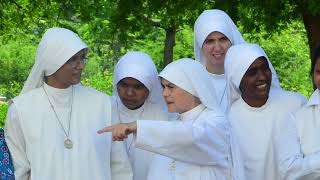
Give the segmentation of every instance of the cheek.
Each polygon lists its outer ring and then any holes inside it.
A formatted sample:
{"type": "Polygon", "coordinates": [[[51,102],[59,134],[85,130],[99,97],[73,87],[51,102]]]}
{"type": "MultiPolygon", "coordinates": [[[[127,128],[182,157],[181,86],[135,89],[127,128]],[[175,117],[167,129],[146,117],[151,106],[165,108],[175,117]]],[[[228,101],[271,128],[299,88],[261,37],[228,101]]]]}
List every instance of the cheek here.
{"type": "Polygon", "coordinates": [[[138,99],[144,102],[148,97],[149,93],[147,91],[143,90],[135,90],[136,95],[138,99]]]}
{"type": "Polygon", "coordinates": [[[209,45],[204,45],[206,46],[203,46],[202,51],[206,57],[207,56],[209,55],[211,50],[211,46],[209,45]]]}
{"type": "Polygon", "coordinates": [[[229,41],[227,42],[223,42],[222,46],[221,46],[226,53],[227,51],[231,46],[231,43],[229,41]]]}
{"type": "Polygon", "coordinates": [[[314,74],[314,79],[313,77],[314,81],[314,82],[318,89],[320,88],[320,74],[314,74]]]}
{"type": "Polygon", "coordinates": [[[117,92],[120,97],[122,97],[124,95],[125,89],[119,86],[117,86],[117,92]]]}

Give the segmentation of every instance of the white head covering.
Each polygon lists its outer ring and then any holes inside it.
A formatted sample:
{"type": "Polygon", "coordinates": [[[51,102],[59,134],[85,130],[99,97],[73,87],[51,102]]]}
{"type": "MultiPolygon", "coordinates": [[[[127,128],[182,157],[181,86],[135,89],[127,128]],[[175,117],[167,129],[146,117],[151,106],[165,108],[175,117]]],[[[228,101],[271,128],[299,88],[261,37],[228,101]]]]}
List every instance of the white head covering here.
{"type": "Polygon", "coordinates": [[[206,64],[206,59],[202,51],[202,46],[205,40],[209,34],[216,31],[221,33],[225,35],[230,41],[232,45],[240,44],[241,43],[246,43],[232,20],[224,11],[216,9],[212,9],[214,10],[205,10],[197,19],[194,26],[194,43],[195,59],[200,62],[204,65],[206,64]]]}
{"type": "Polygon", "coordinates": [[[128,52],[120,59],[116,65],[114,70],[113,81],[113,95],[118,97],[117,86],[118,82],[124,78],[130,77],[138,80],[146,86],[149,91],[149,97],[145,100],[152,103],[161,104],[162,107],[166,107],[162,93],[162,87],[159,81],[158,74],[156,67],[150,56],[145,53],[141,52],[128,52]]]}
{"type": "Polygon", "coordinates": [[[160,74],[159,76],[169,81],[179,87],[188,92],[194,96],[198,97],[203,105],[210,109],[214,109],[215,110],[220,109],[217,100],[216,95],[213,84],[211,83],[210,76],[207,72],[204,66],[203,66],[198,62],[188,58],[184,58],[173,62],[167,65],[160,74]]]}
{"type": "Polygon", "coordinates": [[[227,91],[229,107],[231,106],[234,101],[241,97],[241,93],[239,87],[242,79],[247,70],[250,66],[256,59],[260,57],[264,57],[267,59],[272,76],[271,88],[281,88],[279,82],[278,77],[272,65],[264,51],[259,45],[246,43],[244,44],[236,45],[231,47],[227,52],[224,67],[225,65],[225,72],[227,80],[227,91]]]}
{"type": "Polygon", "coordinates": [[[44,76],[49,76],[53,74],[61,67],[74,55],[83,49],[88,48],[86,44],[82,41],[78,35],[71,31],[67,29],[61,28],[49,28],[46,32],[42,38],[38,46],[36,53],[35,63],[22,90],[20,94],[22,94],[39,87],[43,84],[44,80],[44,76]]]}

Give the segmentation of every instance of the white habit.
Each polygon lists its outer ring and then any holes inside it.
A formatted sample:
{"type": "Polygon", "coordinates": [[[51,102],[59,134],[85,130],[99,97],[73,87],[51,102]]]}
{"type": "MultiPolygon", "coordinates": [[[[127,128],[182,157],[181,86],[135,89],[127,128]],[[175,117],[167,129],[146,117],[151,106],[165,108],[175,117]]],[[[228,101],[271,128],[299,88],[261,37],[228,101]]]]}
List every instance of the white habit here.
{"type": "MultiPolygon", "coordinates": [[[[230,103],[230,108],[227,115],[231,125],[232,149],[234,157],[234,164],[236,169],[243,172],[244,179],[249,180],[274,180],[279,179],[279,176],[277,168],[277,155],[275,149],[274,135],[275,131],[275,127],[278,122],[287,117],[287,114],[300,108],[306,101],[305,97],[299,94],[282,90],[281,88],[272,81],[268,100],[262,107],[251,107],[242,99],[240,90],[239,88],[241,80],[249,67],[258,57],[266,57],[271,70],[272,65],[263,50],[258,45],[252,44],[242,44],[233,46],[228,51],[225,63],[225,69],[227,77],[227,85],[228,99],[230,103]]],[[[272,73],[272,77],[277,74],[272,73]]]]}
{"type": "Polygon", "coordinates": [[[320,179],[320,144],[319,140],[320,134],[319,128],[320,130],[320,93],[318,88],[310,98],[307,104],[297,112],[293,113],[287,121],[285,121],[279,129],[278,137],[279,157],[279,166],[281,178],[287,180],[297,179],[306,180],[316,180],[320,179]]]}
{"type": "MultiPolygon", "coordinates": [[[[142,52],[127,52],[119,61],[115,67],[114,74],[113,85],[112,108],[112,117],[122,123],[127,123],[135,121],[138,119],[167,120],[168,116],[167,109],[164,100],[162,96],[162,88],[160,82],[158,78],[158,74],[155,66],[150,56],[142,52]],[[149,91],[149,95],[144,104],[140,108],[133,110],[128,109],[121,101],[118,95],[117,90],[117,85],[120,80],[128,77],[135,78],[145,85],[149,91]]],[[[135,148],[135,143],[133,140],[133,135],[129,135],[128,139],[124,140],[126,148],[134,174],[134,180],[146,180],[149,169],[153,155],[151,152],[135,148]]]]}
{"type": "Polygon", "coordinates": [[[110,134],[97,135],[97,130],[112,124],[111,119],[111,105],[110,98],[102,93],[88,87],[83,86],[79,84],[71,86],[65,89],[58,89],[50,86],[44,83],[44,76],[50,76],[68,61],[71,57],[81,50],[87,47],[76,34],[69,30],[61,28],[51,28],[44,35],[37,49],[36,61],[20,95],[14,98],[11,103],[8,110],[5,129],[7,143],[11,153],[15,170],[15,179],[20,180],[86,180],[90,179],[101,180],[128,180],[132,179],[132,172],[125,148],[123,143],[113,143],[110,134]],[[67,137],[64,131],[68,132],[70,127],[69,139],[74,143],[72,149],[67,149],[64,144],[67,137]]]}
{"type": "Polygon", "coordinates": [[[153,152],[157,154],[153,160],[149,171],[148,180],[217,180],[232,179],[232,164],[229,141],[229,127],[224,115],[221,111],[216,100],[215,94],[208,74],[203,66],[196,61],[188,59],[181,59],[170,64],[158,75],[169,81],[200,99],[201,104],[186,112],[179,114],[178,120],[174,121],[151,121],[141,120],[137,122],[136,147],[153,152]],[[192,75],[197,73],[197,77],[192,75]]]}

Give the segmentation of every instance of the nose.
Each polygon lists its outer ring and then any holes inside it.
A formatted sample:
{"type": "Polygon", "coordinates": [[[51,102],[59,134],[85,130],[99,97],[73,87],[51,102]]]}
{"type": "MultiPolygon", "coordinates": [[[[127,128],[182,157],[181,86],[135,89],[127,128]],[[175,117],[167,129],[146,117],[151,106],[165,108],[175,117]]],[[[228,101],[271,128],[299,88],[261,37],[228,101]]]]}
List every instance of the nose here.
{"type": "Polygon", "coordinates": [[[83,70],[85,66],[84,62],[80,61],[78,61],[77,66],[76,66],[78,70],[83,70]]]}
{"type": "Polygon", "coordinates": [[[260,82],[261,81],[267,80],[267,76],[266,72],[265,72],[262,70],[258,70],[257,74],[257,78],[260,82]]]}
{"type": "Polygon", "coordinates": [[[221,43],[219,41],[215,41],[213,44],[213,50],[218,51],[221,49],[221,43]]]}
{"type": "Polygon", "coordinates": [[[133,88],[129,87],[126,91],[127,96],[134,96],[135,94],[133,88]]]}
{"type": "Polygon", "coordinates": [[[168,97],[169,95],[169,90],[166,88],[164,88],[163,91],[163,97],[168,97]]]}

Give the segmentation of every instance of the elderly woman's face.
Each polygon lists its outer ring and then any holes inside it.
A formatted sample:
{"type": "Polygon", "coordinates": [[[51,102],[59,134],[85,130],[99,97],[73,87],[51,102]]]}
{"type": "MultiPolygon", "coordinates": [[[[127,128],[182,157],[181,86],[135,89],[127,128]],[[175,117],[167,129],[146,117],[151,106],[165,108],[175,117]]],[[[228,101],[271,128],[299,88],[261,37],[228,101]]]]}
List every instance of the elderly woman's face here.
{"type": "Polygon", "coordinates": [[[70,58],[67,62],[54,73],[47,78],[47,83],[52,86],[58,88],[66,88],[70,86],[70,85],[74,85],[79,83],[81,78],[81,74],[84,68],[87,61],[87,56],[86,58],[87,53],[87,49],[83,49],[70,58]]]}
{"type": "Polygon", "coordinates": [[[188,92],[179,87],[167,80],[163,78],[162,77],[161,82],[161,83],[163,87],[163,96],[167,104],[168,110],[169,112],[173,112],[182,113],[188,111],[197,106],[201,103],[199,99],[188,92]]]}
{"type": "Polygon", "coordinates": [[[202,49],[203,52],[206,59],[206,65],[209,66],[215,66],[224,69],[224,62],[227,51],[231,46],[232,45],[229,39],[223,34],[219,32],[212,32],[212,33],[208,35],[203,44],[202,49]]]}
{"type": "Polygon", "coordinates": [[[271,85],[272,74],[267,61],[264,57],[260,57],[255,60],[250,66],[247,70],[241,81],[240,86],[241,95],[245,102],[249,105],[253,107],[259,107],[265,104],[268,98],[271,85]]]}

